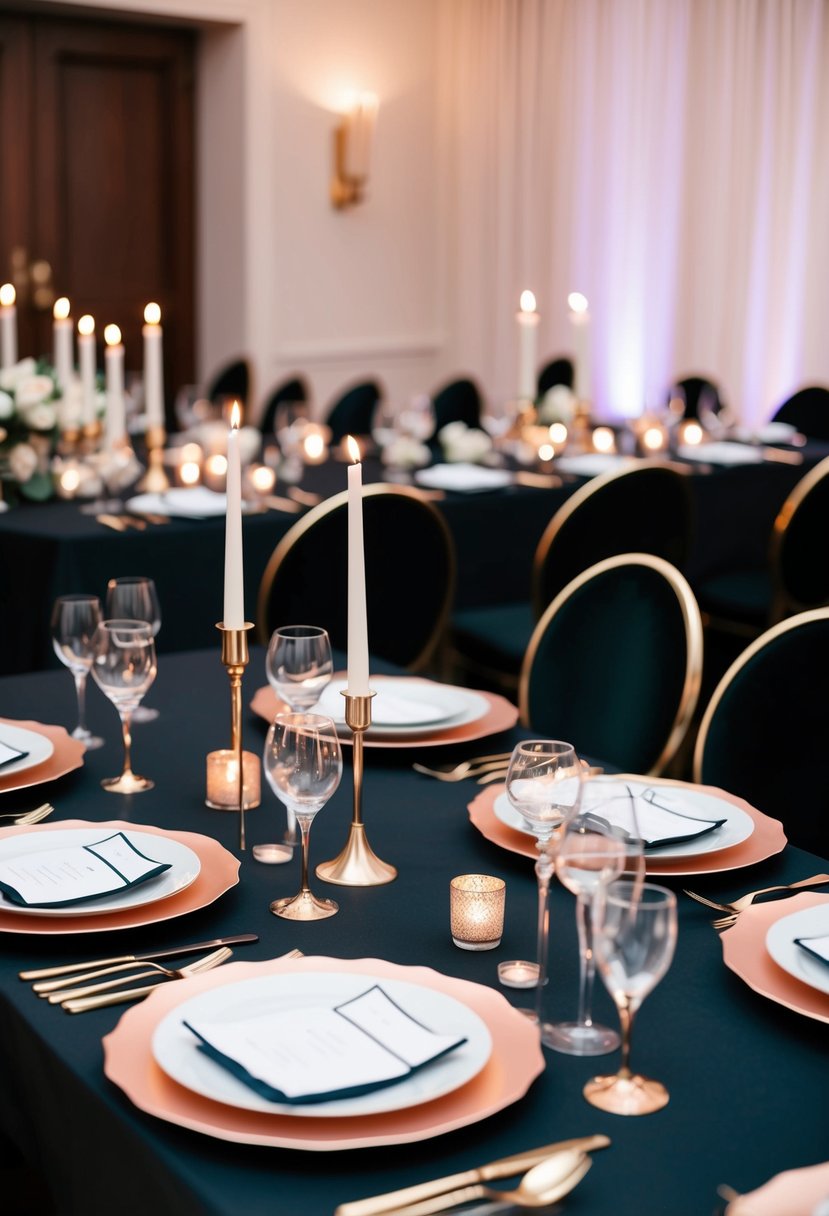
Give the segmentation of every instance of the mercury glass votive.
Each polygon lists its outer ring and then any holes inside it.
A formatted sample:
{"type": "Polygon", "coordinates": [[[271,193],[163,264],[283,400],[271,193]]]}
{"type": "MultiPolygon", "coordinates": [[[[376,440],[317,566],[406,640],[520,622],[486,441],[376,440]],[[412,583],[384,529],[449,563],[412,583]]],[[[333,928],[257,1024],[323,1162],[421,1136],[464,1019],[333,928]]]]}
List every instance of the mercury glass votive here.
{"type": "Polygon", "coordinates": [[[452,878],[450,885],[450,925],[454,944],[460,948],[475,951],[495,949],[500,943],[503,931],[505,900],[505,881],[499,878],[486,875],[468,874],[452,878]]]}
{"type": "MultiPolygon", "coordinates": [[[[239,810],[239,784],[238,761],[235,750],[223,749],[207,754],[207,794],[205,802],[209,808],[222,810],[239,810]]],[[[243,751],[243,787],[244,809],[250,809],[259,805],[261,800],[261,769],[259,756],[247,751],[243,751]]]]}

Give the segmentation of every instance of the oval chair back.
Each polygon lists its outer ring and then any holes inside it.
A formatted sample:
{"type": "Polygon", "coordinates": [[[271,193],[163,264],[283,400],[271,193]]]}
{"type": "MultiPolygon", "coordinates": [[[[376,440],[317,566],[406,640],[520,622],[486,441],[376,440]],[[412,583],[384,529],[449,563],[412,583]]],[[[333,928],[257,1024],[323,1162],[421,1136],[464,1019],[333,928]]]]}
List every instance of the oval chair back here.
{"type": "Polygon", "coordinates": [[[471,378],[458,378],[446,384],[432,396],[432,405],[435,421],[435,438],[443,427],[452,422],[464,422],[468,428],[480,429],[481,417],[482,402],[480,390],[471,378]]]}
{"type": "Polygon", "coordinates": [[[373,380],[356,384],[344,392],[332,406],[325,421],[331,432],[331,442],[337,444],[347,435],[371,435],[374,415],[382,394],[379,384],[373,380]]]}
{"type": "Polygon", "coordinates": [[[666,465],[654,463],[610,472],[593,479],[578,489],[556,512],[539,541],[533,561],[532,590],[533,609],[537,619],[559,591],[586,568],[605,558],[634,551],[659,556],[680,569],[685,565],[690,551],[693,531],[693,504],[688,475],[666,465]]]}
{"type": "Polygon", "coordinates": [[[537,384],[537,396],[542,399],[550,389],[562,385],[573,390],[574,382],[574,362],[569,356],[559,356],[547,362],[538,373],[537,384]]]}
{"type": "Polygon", "coordinates": [[[829,701],[825,695],[829,680],[829,608],[801,613],[773,626],[749,645],[729,668],[715,690],[703,716],[695,747],[694,781],[719,787],[745,799],[760,811],[780,820],[795,844],[829,858],[829,784],[826,779],[826,745],[829,738],[829,701]]]}
{"type": "Polygon", "coordinates": [[[556,596],[535,628],[522,668],[518,693],[522,724],[538,734],[571,740],[578,751],[632,773],[659,775],[674,757],[686,733],[698,699],[702,666],[702,620],[693,594],[683,575],[662,558],[640,553],[628,553],[604,560],[582,573],[556,596]]]}
{"type": "Polygon", "coordinates": [[[805,386],[796,392],[781,405],[773,416],[772,421],[784,422],[794,426],[801,432],[811,438],[825,441],[829,440],[829,388],[821,385],[805,386]]]}
{"type": "Polygon", "coordinates": [[[668,394],[669,401],[677,396],[677,389],[684,403],[683,417],[687,419],[705,420],[706,416],[719,414],[724,406],[718,386],[714,381],[700,375],[691,375],[674,381],[668,394]]]}
{"type": "Polygon", "coordinates": [[[250,393],[251,378],[250,367],[247,358],[239,358],[228,363],[221,368],[210,378],[205,389],[205,397],[215,404],[222,404],[225,400],[230,398],[237,399],[243,406],[247,404],[250,393]]]}
{"type": "MultiPolygon", "coordinates": [[[[454,589],[455,559],[452,537],[440,512],[418,491],[409,487],[375,484],[364,487],[363,514],[369,646],[371,653],[414,671],[427,665],[444,633],[454,589]]],[[[296,622],[310,622],[328,630],[333,648],[347,650],[347,492],[339,493],[311,510],[286,533],[273,552],[260,584],[257,612],[258,639],[266,645],[274,628],[296,622]]]]}
{"type": "Polygon", "coordinates": [[[309,402],[309,394],[307,384],[303,377],[297,375],[283,381],[272,390],[266,400],[259,424],[259,429],[263,435],[271,437],[274,433],[279,407],[286,404],[303,403],[309,402]]]}
{"type": "Polygon", "coordinates": [[[829,456],[806,473],[786,500],[775,521],[770,548],[773,602],[771,608],[771,622],[775,623],[792,614],[829,603],[829,487],[829,456]]]}

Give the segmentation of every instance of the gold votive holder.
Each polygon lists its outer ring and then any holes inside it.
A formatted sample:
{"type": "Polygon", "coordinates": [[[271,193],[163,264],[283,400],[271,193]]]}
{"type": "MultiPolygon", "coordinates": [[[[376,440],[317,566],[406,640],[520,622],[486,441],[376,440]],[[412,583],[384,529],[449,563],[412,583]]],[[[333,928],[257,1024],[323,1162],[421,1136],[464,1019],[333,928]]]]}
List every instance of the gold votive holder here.
{"type": "Polygon", "coordinates": [[[147,450],[147,469],[145,475],[138,484],[138,489],[143,492],[163,494],[170,489],[170,482],[164,467],[164,452],[166,440],[166,432],[163,426],[154,426],[147,429],[145,439],[147,450]]]}
{"type": "Polygon", "coordinates": [[[245,813],[248,804],[244,788],[249,766],[243,761],[242,730],[242,678],[249,661],[248,633],[253,627],[252,622],[245,622],[240,628],[231,628],[220,622],[216,626],[221,635],[221,660],[228,676],[231,696],[231,743],[227,753],[236,757],[236,795],[233,807],[239,814],[239,847],[241,851],[246,850],[245,813]]]}
{"type": "MultiPolygon", "coordinates": [[[[239,770],[237,753],[230,749],[221,749],[208,754],[206,760],[206,792],[205,805],[213,809],[239,811],[239,770]]],[[[261,799],[261,767],[259,757],[254,753],[243,751],[243,803],[245,811],[259,806],[261,799]]]]}
{"type": "Polygon", "coordinates": [[[503,932],[506,884],[503,879],[487,875],[467,874],[454,877],[450,883],[450,924],[453,941],[459,948],[474,951],[482,951],[497,948],[500,944],[503,932]]]}

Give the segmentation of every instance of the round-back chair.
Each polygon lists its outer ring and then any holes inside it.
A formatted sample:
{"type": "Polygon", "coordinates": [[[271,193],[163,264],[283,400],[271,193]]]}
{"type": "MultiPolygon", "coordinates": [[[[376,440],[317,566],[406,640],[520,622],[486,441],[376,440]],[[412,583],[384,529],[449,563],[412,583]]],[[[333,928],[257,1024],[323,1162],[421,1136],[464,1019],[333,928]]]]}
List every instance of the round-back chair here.
{"type": "Polygon", "coordinates": [[[331,432],[331,442],[337,444],[347,435],[370,435],[376,408],[382,396],[381,388],[375,380],[369,380],[354,385],[342,393],[332,406],[325,421],[331,432]]]}
{"type": "Polygon", "coordinates": [[[537,394],[540,399],[552,388],[562,385],[568,388],[572,389],[574,385],[574,376],[575,372],[573,360],[567,356],[558,356],[548,361],[539,371],[537,381],[537,394]]]}
{"type": "Polygon", "coordinates": [[[307,383],[302,376],[296,375],[283,381],[271,390],[266,399],[259,425],[261,433],[266,436],[273,436],[279,407],[286,404],[305,403],[309,402],[309,393],[307,383]]]}
{"type": "MultiPolygon", "coordinates": [[[[369,644],[371,653],[411,670],[421,669],[429,662],[443,635],[454,590],[455,560],[453,541],[442,515],[418,490],[409,487],[373,484],[363,490],[363,519],[369,644]]],[[[275,627],[304,621],[327,629],[333,648],[347,650],[347,492],[341,492],[311,510],[286,533],[271,556],[260,584],[257,609],[258,639],[265,645],[275,627]]]]}
{"type": "Polygon", "coordinates": [[[684,417],[688,419],[704,420],[707,412],[713,415],[719,414],[724,407],[718,385],[711,379],[697,375],[690,375],[674,381],[668,394],[668,401],[679,396],[684,400],[684,417]]]}
{"type": "Polygon", "coordinates": [[[250,365],[247,359],[243,357],[228,362],[210,377],[205,388],[204,397],[215,404],[221,404],[228,398],[237,399],[242,405],[246,405],[250,396],[251,378],[250,365]]]}
{"type": "Polygon", "coordinates": [[[435,437],[444,426],[454,422],[464,422],[469,428],[480,429],[481,422],[482,400],[480,390],[472,379],[464,377],[452,380],[439,389],[432,397],[432,405],[435,421],[435,437]]]}
{"type": "Polygon", "coordinates": [[[813,439],[829,441],[829,387],[813,385],[800,389],[785,401],[777,410],[773,417],[772,421],[787,423],[796,427],[798,431],[813,439]]]}
{"type": "Polygon", "coordinates": [[[521,671],[519,698],[522,724],[540,735],[569,739],[578,751],[632,773],[659,775],[674,757],[686,733],[698,700],[702,669],[702,627],[699,609],[686,579],[668,562],[649,554],[627,553],[599,562],[573,580],[552,601],[534,631],[521,671]]]}

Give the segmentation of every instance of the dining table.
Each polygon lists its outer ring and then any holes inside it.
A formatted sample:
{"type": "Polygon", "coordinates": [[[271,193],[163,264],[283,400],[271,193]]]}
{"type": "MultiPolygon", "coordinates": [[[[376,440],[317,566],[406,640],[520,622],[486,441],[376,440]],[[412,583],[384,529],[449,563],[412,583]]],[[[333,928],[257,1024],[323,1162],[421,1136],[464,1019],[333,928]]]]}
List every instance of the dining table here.
{"type": "MultiPolygon", "coordinates": [[[[499,986],[498,962],[534,957],[537,896],[533,860],[489,840],[470,820],[469,805],[486,789],[469,780],[447,783],[413,770],[415,761],[431,767],[486,753],[506,753],[528,733],[516,724],[485,737],[448,742],[426,736],[399,746],[366,746],[362,809],[367,835],[376,854],[397,868],[395,880],[375,886],[331,886],[314,877],[313,866],[343,848],[352,814],[352,768],[347,743],[341,786],[316,818],[311,836],[311,886],[340,904],[336,916],[306,924],[277,918],[269,902],[299,889],[299,859],[272,866],[254,860],[252,846],[282,838],[285,811],[263,780],[261,805],[246,812],[246,849],[239,849],[239,813],[205,806],[206,755],[229,744],[229,683],[216,646],[160,656],[156,681],[145,699],[160,715],[133,730],[133,767],[156,782],[152,791],[126,796],[104,792],[100,780],[119,771],[122,755],[118,715],[96,688],[89,691],[88,722],[106,743],[57,780],[1,794],[0,811],[24,810],[48,798],[55,814],[35,831],[57,830],[63,821],[104,824],[116,821],[208,837],[239,863],[238,880],[210,903],[136,927],[66,934],[0,928],[0,1137],[47,1180],[58,1216],[241,1216],[330,1216],[338,1206],[567,1138],[603,1133],[611,1142],[560,1209],[571,1214],[707,1216],[720,1209],[719,1185],[746,1192],[780,1171],[826,1159],[829,1089],[825,1081],[829,1026],[761,995],[724,965],[721,938],[710,923],[714,913],[682,894],[684,886],[718,900],[755,888],[798,880],[827,869],[827,862],[790,845],[741,870],[653,878],[677,893],[679,930],[674,963],[637,1014],[633,1040],[633,1066],[663,1081],[671,1094],[667,1108],[640,1118],[599,1112],[581,1096],[589,1077],[618,1068],[619,1054],[589,1059],[543,1050],[542,1071],[504,1108],[431,1136],[427,1108],[423,1133],[405,1142],[338,1148],[302,1143],[301,1118],[291,1147],[226,1139],[141,1110],[104,1072],[104,1040],[139,1008],[151,1010],[156,993],[142,1006],[116,1006],[73,1015],[38,998],[18,972],[74,961],[150,951],[241,933],[256,933],[258,941],[235,948],[232,963],[264,963],[297,948],[312,960],[377,960],[467,982],[501,1005],[530,1006],[533,992],[499,986]],[[453,876],[471,873],[501,877],[506,883],[505,924],[500,946],[487,952],[458,949],[449,930],[449,886],[453,876]]],[[[0,678],[0,717],[71,727],[75,708],[73,682],[65,672],[46,671],[0,678]]],[[[554,882],[550,902],[549,996],[556,1017],[576,1013],[578,962],[573,896],[554,882]]],[[[266,683],[264,650],[253,646],[243,685],[244,748],[261,755],[269,721],[250,707],[266,683]]],[[[594,1015],[615,1025],[614,1005],[598,983],[594,1015]]],[[[512,1054],[507,1042],[499,1066],[509,1075],[512,1054]]],[[[372,662],[372,674],[395,673],[386,663],[372,662]]]]}

